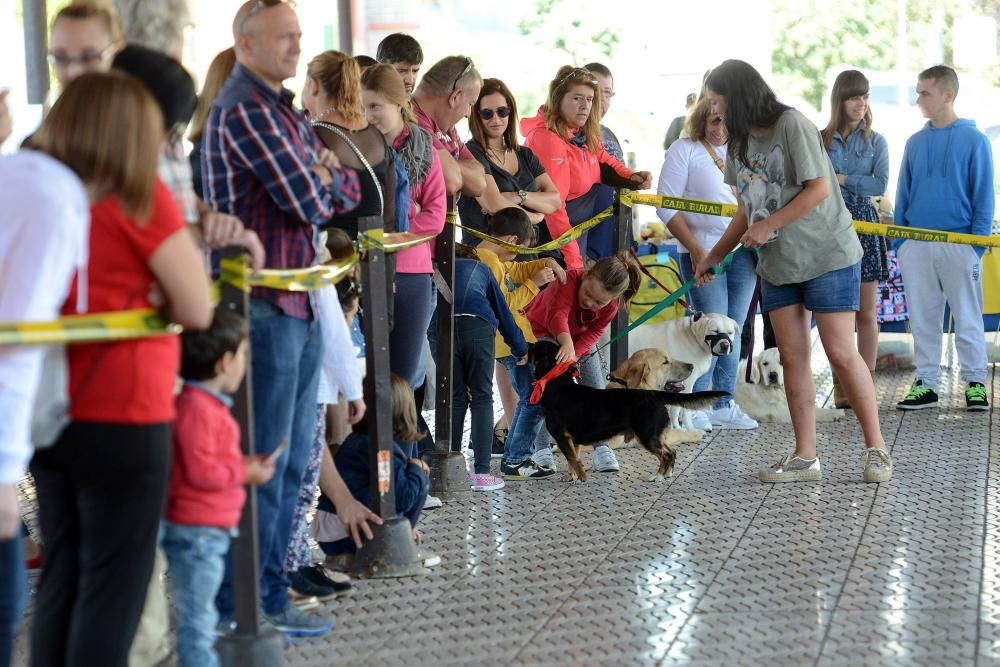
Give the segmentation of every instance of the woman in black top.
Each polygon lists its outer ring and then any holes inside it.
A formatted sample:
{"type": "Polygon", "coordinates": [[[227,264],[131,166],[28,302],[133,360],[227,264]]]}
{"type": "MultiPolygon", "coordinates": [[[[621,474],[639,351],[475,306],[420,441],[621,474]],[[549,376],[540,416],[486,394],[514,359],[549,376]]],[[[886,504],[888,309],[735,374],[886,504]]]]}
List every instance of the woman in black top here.
{"type": "MultiPolygon", "coordinates": [[[[483,195],[474,199],[464,197],[458,202],[462,225],[485,232],[488,218],[498,210],[511,206],[519,206],[525,209],[534,225],[542,222],[545,215],[560,209],[561,201],[558,191],[532,151],[518,143],[516,101],[506,85],[498,79],[485,79],[478,99],[473,107],[469,122],[472,139],[466,143],[468,148],[484,167],[486,175],[486,189],[483,195]]],[[[467,233],[463,233],[463,242],[476,245],[479,240],[467,233]]]]}

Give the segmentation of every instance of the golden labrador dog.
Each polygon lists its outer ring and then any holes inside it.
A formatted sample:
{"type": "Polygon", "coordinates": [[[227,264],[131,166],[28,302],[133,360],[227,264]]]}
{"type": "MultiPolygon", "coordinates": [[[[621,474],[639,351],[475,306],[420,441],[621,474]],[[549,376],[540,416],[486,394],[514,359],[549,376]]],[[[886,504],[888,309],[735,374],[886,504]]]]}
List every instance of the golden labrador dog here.
{"type": "MultiPolygon", "coordinates": [[[[749,382],[746,381],[746,373],[747,359],[740,362],[735,393],[735,400],[745,413],[762,423],[791,423],[784,387],[784,377],[778,348],[770,348],[765,350],[753,360],[749,382]]],[[[816,407],[816,422],[831,422],[845,418],[845,410],[816,407]]]]}

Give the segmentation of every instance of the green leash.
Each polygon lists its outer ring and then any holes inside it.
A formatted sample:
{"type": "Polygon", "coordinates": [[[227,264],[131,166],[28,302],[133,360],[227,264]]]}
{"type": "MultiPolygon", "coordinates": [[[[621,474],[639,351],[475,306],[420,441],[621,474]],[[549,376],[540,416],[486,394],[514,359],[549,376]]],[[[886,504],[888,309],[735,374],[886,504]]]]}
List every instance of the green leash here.
{"type": "MultiPolygon", "coordinates": [[[[649,310],[607,342],[581,357],[579,361],[588,358],[626,335],[632,330],[654,317],[660,312],[674,304],[696,286],[693,277],[675,291],[656,304],[649,310]]],[[[719,265],[712,267],[711,272],[715,275],[720,275],[728,271],[732,264],[736,254],[743,252],[750,252],[754,250],[738,245],[732,252],[728,253],[719,265]]]]}

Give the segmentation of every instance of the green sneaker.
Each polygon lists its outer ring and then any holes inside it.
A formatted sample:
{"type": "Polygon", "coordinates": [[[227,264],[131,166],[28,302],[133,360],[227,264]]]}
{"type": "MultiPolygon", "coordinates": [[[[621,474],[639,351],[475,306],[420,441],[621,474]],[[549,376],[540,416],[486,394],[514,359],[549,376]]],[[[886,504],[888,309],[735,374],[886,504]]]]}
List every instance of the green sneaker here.
{"type": "Polygon", "coordinates": [[[936,407],[938,403],[938,396],[934,390],[924,385],[922,380],[916,380],[905,398],[896,405],[897,409],[906,410],[916,410],[933,407],[936,407]]]}
{"type": "Polygon", "coordinates": [[[981,383],[977,382],[970,382],[965,392],[966,404],[967,411],[989,411],[989,406],[985,386],[981,383]]]}

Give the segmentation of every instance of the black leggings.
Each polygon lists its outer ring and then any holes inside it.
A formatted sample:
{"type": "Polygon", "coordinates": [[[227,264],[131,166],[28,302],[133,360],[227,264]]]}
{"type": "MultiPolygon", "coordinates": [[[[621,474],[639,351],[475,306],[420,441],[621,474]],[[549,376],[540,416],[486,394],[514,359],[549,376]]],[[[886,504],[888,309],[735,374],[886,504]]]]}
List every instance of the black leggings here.
{"type": "Polygon", "coordinates": [[[32,622],[31,663],[34,667],[88,666],[127,667],[129,651],[143,608],[152,571],[158,531],[170,471],[171,431],[169,423],[142,425],[72,422],[52,448],[37,451],[31,465],[38,495],[40,527],[45,546],[45,559],[32,622]]]}

